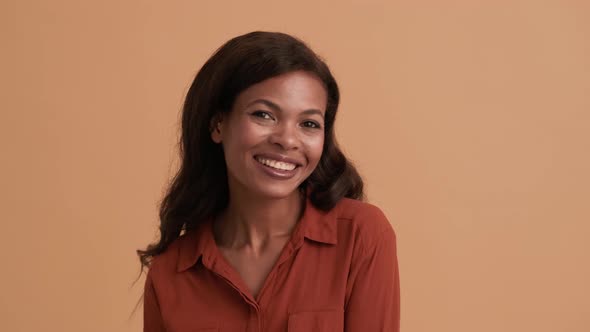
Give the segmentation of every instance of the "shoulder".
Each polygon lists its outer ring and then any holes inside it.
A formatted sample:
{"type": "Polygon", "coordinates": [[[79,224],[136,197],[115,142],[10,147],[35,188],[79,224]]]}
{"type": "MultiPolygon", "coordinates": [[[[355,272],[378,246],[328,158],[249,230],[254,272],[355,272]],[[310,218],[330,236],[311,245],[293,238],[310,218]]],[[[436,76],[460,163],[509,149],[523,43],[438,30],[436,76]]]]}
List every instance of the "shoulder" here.
{"type": "Polygon", "coordinates": [[[334,208],[336,213],[337,219],[350,222],[351,223],[367,232],[375,232],[380,233],[392,229],[392,226],[385,214],[380,208],[373,204],[357,200],[346,198],[342,198],[334,208]]]}
{"type": "Polygon", "coordinates": [[[172,242],[163,252],[153,257],[150,263],[148,271],[148,275],[153,279],[157,279],[168,276],[176,272],[180,255],[181,249],[186,241],[187,236],[184,234],[179,237],[172,242]]]}
{"type": "Polygon", "coordinates": [[[395,230],[383,211],[375,205],[362,201],[346,198],[342,198],[334,208],[334,212],[338,221],[338,227],[344,230],[366,246],[368,246],[379,241],[382,237],[387,237],[395,239],[395,230]]]}

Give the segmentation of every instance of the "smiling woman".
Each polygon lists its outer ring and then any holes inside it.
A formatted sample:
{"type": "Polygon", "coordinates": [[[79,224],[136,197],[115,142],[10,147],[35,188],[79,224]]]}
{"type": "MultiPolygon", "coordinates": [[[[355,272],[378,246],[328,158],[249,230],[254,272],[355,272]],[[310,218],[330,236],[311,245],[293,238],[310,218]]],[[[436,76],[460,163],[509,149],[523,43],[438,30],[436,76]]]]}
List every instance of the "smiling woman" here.
{"type": "Polygon", "coordinates": [[[144,297],[144,331],[399,331],[399,280],[395,232],[380,209],[363,201],[363,182],[355,169],[338,148],[334,133],[334,123],[339,101],[338,86],[326,64],[300,40],[283,33],[253,32],[232,39],[222,46],[201,68],[187,94],[182,117],[181,165],[162,202],[160,210],[160,240],[137,252],[143,266],[148,268],[144,297]]]}
{"type": "Polygon", "coordinates": [[[238,95],[229,114],[220,119],[212,135],[213,141],[222,145],[227,169],[229,188],[241,187],[246,191],[257,196],[280,199],[291,195],[297,200],[296,190],[314,171],[321,157],[324,143],[323,123],[327,99],[326,92],[321,81],[314,74],[303,71],[295,71],[267,79],[248,88],[238,95]]]}

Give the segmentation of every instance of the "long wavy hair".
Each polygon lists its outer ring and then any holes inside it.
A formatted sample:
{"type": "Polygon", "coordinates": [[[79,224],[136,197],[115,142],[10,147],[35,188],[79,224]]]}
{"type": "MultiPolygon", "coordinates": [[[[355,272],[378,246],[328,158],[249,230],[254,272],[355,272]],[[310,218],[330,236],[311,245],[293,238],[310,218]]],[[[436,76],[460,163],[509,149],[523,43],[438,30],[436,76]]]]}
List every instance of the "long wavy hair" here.
{"type": "Polygon", "coordinates": [[[222,148],[211,140],[212,124],[217,117],[230,111],[238,94],[254,84],[285,73],[301,70],[314,74],[322,81],[328,96],[324,124],[325,136],[322,156],[315,170],[300,186],[301,193],[308,196],[313,205],[322,210],[331,210],[342,197],[363,200],[363,182],[357,171],[337,146],[334,131],[334,124],[339,103],[339,88],[327,65],[301,40],[284,33],[255,31],[233,38],[220,47],[201,68],[189,89],[182,110],[182,128],[179,146],[181,163],[178,171],[173,178],[161,203],[159,211],[160,224],[159,229],[160,237],[158,241],[147,246],[146,250],[137,250],[142,269],[148,267],[153,257],[165,251],[168,246],[185,232],[195,228],[203,221],[216,216],[228,206],[229,194],[226,166],[222,148]]]}

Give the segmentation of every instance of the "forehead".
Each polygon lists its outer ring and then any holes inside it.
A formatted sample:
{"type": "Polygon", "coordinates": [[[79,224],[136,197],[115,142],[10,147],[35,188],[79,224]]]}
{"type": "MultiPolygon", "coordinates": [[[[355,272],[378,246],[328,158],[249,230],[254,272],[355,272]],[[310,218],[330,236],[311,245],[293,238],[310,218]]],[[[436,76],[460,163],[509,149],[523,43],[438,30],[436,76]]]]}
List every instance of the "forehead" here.
{"type": "Polygon", "coordinates": [[[258,99],[267,99],[280,106],[283,110],[300,111],[312,108],[325,112],[327,101],[327,92],[321,80],[314,74],[302,71],[296,71],[273,77],[251,86],[239,94],[235,103],[235,107],[243,107],[258,99]]]}

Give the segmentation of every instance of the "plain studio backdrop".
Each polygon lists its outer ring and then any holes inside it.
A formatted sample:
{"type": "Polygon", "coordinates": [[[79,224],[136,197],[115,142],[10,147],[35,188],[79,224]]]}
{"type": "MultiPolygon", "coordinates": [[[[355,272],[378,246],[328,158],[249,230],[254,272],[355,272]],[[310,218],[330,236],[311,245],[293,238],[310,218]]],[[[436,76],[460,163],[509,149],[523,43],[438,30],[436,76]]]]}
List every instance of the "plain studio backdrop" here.
{"type": "Polygon", "coordinates": [[[143,288],[143,277],[133,286],[140,267],[134,251],[156,238],[158,201],[177,166],[178,119],[183,97],[196,72],[213,51],[230,38],[254,30],[285,31],[303,39],[327,61],[341,87],[342,101],[336,129],[339,141],[366,179],[369,200],[383,209],[397,232],[402,294],[402,332],[474,332],[590,332],[590,3],[586,1],[185,1],[36,1],[3,1],[0,5],[0,111],[1,204],[0,257],[0,330],[14,332],[44,331],[69,332],[141,331],[142,307],[132,314],[143,288]]]}

